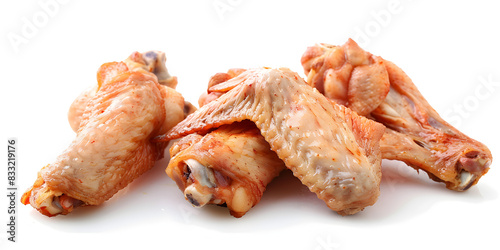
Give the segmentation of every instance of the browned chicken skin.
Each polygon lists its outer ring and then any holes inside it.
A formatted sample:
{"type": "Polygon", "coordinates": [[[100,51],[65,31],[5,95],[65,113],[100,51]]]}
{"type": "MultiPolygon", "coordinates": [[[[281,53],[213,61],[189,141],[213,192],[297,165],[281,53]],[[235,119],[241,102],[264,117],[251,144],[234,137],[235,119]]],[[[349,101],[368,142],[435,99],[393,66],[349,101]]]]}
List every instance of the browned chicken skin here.
{"type": "Polygon", "coordinates": [[[66,150],[52,163],[41,169],[35,182],[23,195],[21,200],[24,205],[30,204],[44,215],[51,216],[70,213],[74,208],[83,205],[98,205],[109,199],[117,192],[153,166],[157,160],[163,157],[166,143],[151,143],[150,138],[164,133],[184,118],[184,101],[182,96],[173,89],[159,84],[155,74],[129,66],[122,62],[105,63],[99,68],[97,76],[98,82],[95,92],[78,102],[85,107],[80,115],[73,116],[77,120],[73,125],[77,124],[76,137],[66,150]]]}
{"type": "Polygon", "coordinates": [[[309,84],[331,99],[383,124],[387,127],[386,131],[381,141],[382,158],[402,161],[414,168],[424,170],[432,180],[445,183],[447,188],[459,191],[466,190],[476,183],[487,172],[492,161],[492,155],[488,148],[481,143],[468,137],[442,119],[421,94],[411,80],[401,69],[391,62],[362,50],[353,40],[349,39],[343,46],[336,46],[325,44],[319,44],[308,48],[302,57],[301,61],[309,84]]]}
{"type": "Polygon", "coordinates": [[[157,141],[167,141],[194,133],[204,134],[217,127],[250,119],[256,125],[271,148],[300,181],[327,204],[329,208],[343,215],[354,214],[375,203],[379,195],[379,187],[381,176],[379,142],[384,130],[384,126],[359,116],[350,110],[329,100],[309,86],[296,73],[284,68],[276,69],[261,68],[248,70],[227,81],[212,87],[209,91],[226,93],[202,107],[182,121],[166,134],[155,139],[157,141]]]}

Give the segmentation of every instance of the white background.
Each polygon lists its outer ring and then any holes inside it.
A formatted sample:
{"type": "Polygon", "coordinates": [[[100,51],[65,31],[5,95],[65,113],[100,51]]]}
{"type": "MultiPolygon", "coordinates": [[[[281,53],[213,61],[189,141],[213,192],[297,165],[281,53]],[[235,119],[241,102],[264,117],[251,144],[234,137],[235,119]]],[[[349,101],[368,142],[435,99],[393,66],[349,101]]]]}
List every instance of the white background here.
{"type": "Polygon", "coordinates": [[[486,144],[495,156],[490,172],[475,186],[463,193],[446,190],[444,185],[430,181],[424,172],[419,173],[399,162],[384,162],[380,198],[375,205],[354,216],[342,217],[331,211],[287,171],[269,185],[261,202],[241,219],[232,218],[226,209],[218,207],[193,208],[184,199],[175,184],[164,172],[166,159],[103,205],[76,209],[71,215],[48,218],[18,202],[17,243],[7,242],[7,219],[6,146],[1,153],[0,188],[5,190],[0,198],[0,249],[19,249],[24,247],[80,249],[105,245],[117,248],[146,246],[162,249],[347,249],[499,249],[498,236],[500,217],[498,157],[498,117],[500,91],[499,6],[492,2],[382,1],[256,1],[234,0],[164,1],[40,1],[3,1],[0,5],[1,138],[5,146],[9,137],[18,137],[17,201],[24,190],[32,184],[39,169],[54,160],[75,137],[66,116],[69,105],[80,92],[95,83],[96,70],[102,63],[123,60],[134,51],[161,50],[166,52],[168,70],[179,79],[178,91],[194,104],[205,89],[210,75],[236,67],[288,67],[304,76],[299,59],[307,47],[319,43],[342,44],[350,37],[355,38],[363,48],[397,64],[411,77],[424,96],[439,113],[466,134],[486,144]]]}

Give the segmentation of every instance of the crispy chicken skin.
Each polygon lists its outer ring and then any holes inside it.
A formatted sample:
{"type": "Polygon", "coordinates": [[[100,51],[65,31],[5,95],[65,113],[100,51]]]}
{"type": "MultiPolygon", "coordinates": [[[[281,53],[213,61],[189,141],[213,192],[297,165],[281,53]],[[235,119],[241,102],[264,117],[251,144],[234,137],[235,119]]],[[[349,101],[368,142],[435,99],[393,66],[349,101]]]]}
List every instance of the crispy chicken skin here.
{"type": "Polygon", "coordinates": [[[325,44],[318,44],[307,49],[301,59],[308,83],[326,96],[352,109],[360,114],[371,118],[385,125],[387,128],[380,145],[383,159],[401,160],[413,168],[424,170],[432,180],[445,183],[447,188],[459,191],[466,190],[476,183],[487,172],[492,161],[492,154],[485,145],[467,136],[442,119],[423,97],[409,77],[401,69],[391,62],[369,53],[360,48],[353,40],[349,39],[343,46],[336,46],[325,44]]]}
{"type": "Polygon", "coordinates": [[[343,215],[354,214],[375,203],[379,195],[379,186],[381,177],[379,141],[385,129],[382,125],[360,116],[348,109],[329,100],[310,86],[295,73],[285,68],[276,69],[260,68],[247,70],[234,78],[210,88],[210,92],[227,92],[199,109],[177,125],[165,135],[157,137],[154,141],[167,141],[195,133],[204,134],[223,125],[248,120],[255,124],[271,148],[300,181],[327,204],[329,208],[343,215]]]}
{"type": "MultiPolygon", "coordinates": [[[[241,217],[259,202],[268,184],[285,168],[284,164],[272,150],[253,122],[245,121],[222,126],[203,136],[195,133],[184,137],[179,141],[174,143],[170,150],[171,159],[166,170],[167,174],[175,181],[187,200],[196,207],[201,207],[208,204],[226,205],[232,216],[241,217]]],[[[239,69],[231,69],[226,73],[218,73],[211,77],[208,86],[208,92],[199,97],[199,105],[203,106],[221,96],[222,92],[210,92],[209,88],[235,77],[245,70],[239,69]]]]}
{"type": "Polygon", "coordinates": [[[182,96],[173,89],[159,84],[157,76],[151,73],[140,70],[130,70],[126,64],[122,62],[105,63],[99,68],[97,76],[98,82],[97,91],[87,101],[79,123],[75,139],[63,153],[57,157],[56,161],[41,169],[33,186],[24,193],[21,200],[24,205],[30,204],[44,215],[51,216],[70,213],[74,207],[85,205],[98,205],[109,199],[117,192],[153,166],[157,160],[163,157],[166,143],[151,143],[151,138],[166,132],[184,118],[184,101],[182,96]]]}

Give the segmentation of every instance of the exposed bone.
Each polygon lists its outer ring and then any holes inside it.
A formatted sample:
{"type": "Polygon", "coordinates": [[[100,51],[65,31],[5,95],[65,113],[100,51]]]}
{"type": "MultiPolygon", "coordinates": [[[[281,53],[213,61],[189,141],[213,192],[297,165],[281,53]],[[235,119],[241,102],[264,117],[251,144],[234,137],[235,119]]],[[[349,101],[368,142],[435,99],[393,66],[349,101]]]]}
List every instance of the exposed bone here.
{"type": "Polygon", "coordinates": [[[477,176],[468,172],[469,171],[462,171],[460,174],[460,178],[461,182],[459,186],[457,188],[458,191],[462,191],[466,190],[474,183],[477,176]]]}
{"type": "Polygon", "coordinates": [[[193,206],[197,207],[201,207],[207,204],[212,198],[212,193],[207,193],[205,194],[198,190],[194,184],[192,184],[185,189],[184,194],[186,198],[193,206]]]}
{"type": "Polygon", "coordinates": [[[210,188],[212,188],[216,186],[215,179],[213,172],[210,168],[208,168],[197,161],[193,159],[188,159],[184,161],[188,166],[190,168],[193,178],[197,180],[201,185],[210,188]]]}
{"type": "Polygon", "coordinates": [[[203,165],[197,161],[193,159],[188,159],[184,161],[189,169],[190,175],[185,177],[192,179],[194,182],[190,185],[184,190],[184,194],[187,200],[192,204],[197,207],[201,207],[208,203],[212,198],[212,193],[203,193],[203,191],[196,188],[197,184],[208,188],[212,188],[216,187],[215,178],[212,170],[203,165]]]}

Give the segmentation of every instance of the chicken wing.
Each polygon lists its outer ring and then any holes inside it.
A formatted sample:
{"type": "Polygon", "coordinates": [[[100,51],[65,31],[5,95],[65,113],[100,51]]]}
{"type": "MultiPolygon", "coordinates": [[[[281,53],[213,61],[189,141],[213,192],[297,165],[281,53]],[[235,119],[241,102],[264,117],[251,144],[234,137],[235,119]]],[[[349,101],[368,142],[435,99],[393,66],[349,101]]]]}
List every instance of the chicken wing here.
{"type": "MultiPolygon", "coordinates": [[[[170,150],[171,159],[166,170],[167,174],[175,181],[187,200],[196,207],[201,207],[207,204],[214,204],[227,206],[232,216],[241,217],[259,202],[268,184],[285,168],[284,164],[271,149],[253,122],[245,121],[222,126],[204,136],[197,134],[191,134],[174,143],[170,150]]],[[[233,78],[245,70],[231,69],[226,73],[217,73],[209,81],[208,88],[233,78]]],[[[203,106],[224,94],[220,92],[212,92],[208,89],[207,93],[200,96],[199,105],[203,106]]]]}
{"type": "MultiPolygon", "coordinates": [[[[156,75],[159,84],[175,89],[177,85],[177,77],[170,75],[165,65],[166,59],[165,53],[160,51],[150,51],[143,53],[135,52],[130,55],[127,59],[123,61],[127,68],[123,68],[119,70],[141,71],[154,73],[156,75]]],[[[76,132],[78,130],[82,116],[89,101],[94,97],[97,92],[99,85],[94,84],[94,85],[90,87],[79,95],[70,106],[68,113],[68,120],[72,129],[76,132]]],[[[111,74],[107,71],[102,71],[106,74],[111,74]]],[[[189,105],[187,101],[185,105],[189,105]]],[[[116,74],[117,72],[112,73],[116,74]]]]}
{"type": "Polygon", "coordinates": [[[329,208],[343,215],[354,214],[375,203],[379,195],[379,186],[381,177],[380,168],[381,159],[380,155],[379,142],[384,130],[382,125],[359,116],[350,110],[329,100],[308,85],[296,73],[284,68],[276,69],[260,68],[245,71],[236,77],[210,88],[211,92],[228,92],[199,109],[177,125],[164,135],[157,137],[155,141],[166,141],[178,138],[194,133],[204,134],[223,125],[249,120],[255,124],[271,148],[300,181],[327,204],[329,208]]]}
{"type": "Polygon", "coordinates": [[[66,150],[52,163],[47,165],[40,170],[34,185],[25,192],[20,200],[24,205],[30,204],[44,215],[53,216],[60,214],[68,214],[76,207],[84,205],[98,205],[109,199],[117,192],[153,166],[157,160],[163,157],[166,143],[152,143],[149,139],[166,132],[184,118],[184,101],[182,96],[173,89],[159,84],[157,76],[149,72],[138,70],[130,70],[126,63],[121,62],[105,63],[98,70],[98,85],[95,93],[86,102],[85,108],[78,126],[76,137],[66,150]]]}
{"type": "Polygon", "coordinates": [[[449,189],[460,191],[466,190],[476,183],[487,172],[492,161],[492,154],[485,145],[467,136],[442,119],[423,97],[409,77],[401,69],[391,62],[369,53],[360,48],[353,40],[349,39],[346,44],[339,46],[320,44],[308,48],[301,59],[308,82],[326,96],[352,109],[360,114],[371,118],[387,127],[386,131],[381,141],[381,150],[383,159],[399,160],[414,168],[424,170],[433,181],[444,182],[449,189]]]}

